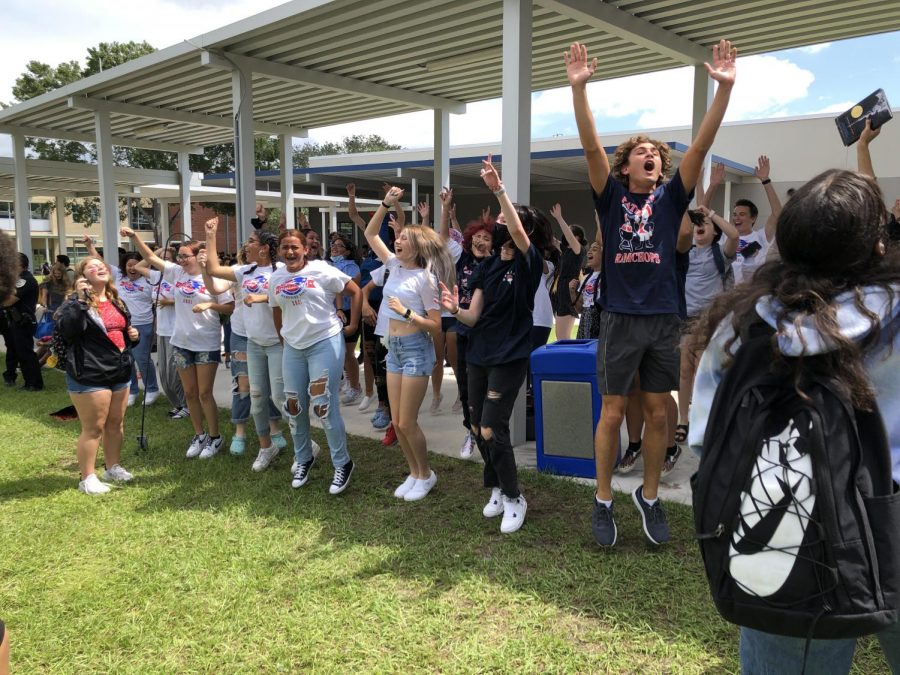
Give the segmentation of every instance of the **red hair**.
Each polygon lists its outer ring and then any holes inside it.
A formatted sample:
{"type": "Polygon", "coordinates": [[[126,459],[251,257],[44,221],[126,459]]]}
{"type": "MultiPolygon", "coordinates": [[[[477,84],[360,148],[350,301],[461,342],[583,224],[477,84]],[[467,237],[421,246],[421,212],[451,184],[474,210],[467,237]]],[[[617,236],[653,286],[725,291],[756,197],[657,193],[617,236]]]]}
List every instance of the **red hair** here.
{"type": "Polygon", "coordinates": [[[463,247],[466,252],[471,253],[472,238],[481,231],[487,232],[489,236],[493,237],[493,231],[495,222],[492,220],[485,222],[479,219],[469,221],[463,233],[463,247]]]}

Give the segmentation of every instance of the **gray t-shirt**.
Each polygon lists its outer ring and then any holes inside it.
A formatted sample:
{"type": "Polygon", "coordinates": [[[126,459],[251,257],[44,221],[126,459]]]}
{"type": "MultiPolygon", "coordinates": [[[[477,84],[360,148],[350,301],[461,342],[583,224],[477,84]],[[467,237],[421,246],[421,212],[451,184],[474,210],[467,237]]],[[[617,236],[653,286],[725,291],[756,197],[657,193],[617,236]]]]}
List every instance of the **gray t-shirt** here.
{"type": "MultiPolygon", "coordinates": [[[[709,246],[703,247],[694,246],[689,252],[689,266],[685,282],[685,295],[687,314],[690,318],[697,315],[724,289],[723,281],[715,262],[713,255],[713,246],[721,247],[719,243],[715,242],[709,246]]],[[[732,259],[728,259],[722,255],[726,265],[730,264],[732,259]]]]}

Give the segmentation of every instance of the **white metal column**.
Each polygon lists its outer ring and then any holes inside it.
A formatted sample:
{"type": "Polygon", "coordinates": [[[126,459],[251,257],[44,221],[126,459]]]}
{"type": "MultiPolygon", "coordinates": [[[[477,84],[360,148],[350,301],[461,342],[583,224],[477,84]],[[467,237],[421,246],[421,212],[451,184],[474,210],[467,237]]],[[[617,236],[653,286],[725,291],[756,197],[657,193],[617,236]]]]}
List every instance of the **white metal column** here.
{"type": "Polygon", "coordinates": [[[58,254],[67,255],[66,222],[65,205],[65,199],[63,195],[55,195],[55,214],[58,243],[58,254]]]}
{"type": "Polygon", "coordinates": [[[289,135],[280,135],[279,139],[281,158],[281,185],[282,209],[285,219],[285,227],[288,229],[295,229],[294,191],[293,170],[293,138],[289,135]]]}
{"type": "Polygon", "coordinates": [[[438,196],[443,187],[450,187],[450,179],[449,160],[450,156],[449,141],[449,112],[444,109],[434,109],[434,176],[433,180],[434,188],[434,221],[433,226],[437,228],[442,215],[442,202],[438,196]]]}
{"type": "Polygon", "coordinates": [[[28,195],[28,178],[25,151],[25,140],[24,136],[16,134],[12,136],[13,144],[15,174],[14,179],[14,202],[16,241],[18,251],[26,254],[30,261],[33,256],[30,226],[30,207],[28,195]]]}
{"type": "Polygon", "coordinates": [[[251,72],[235,68],[232,72],[232,89],[234,124],[235,172],[237,234],[241,243],[248,238],[253,228],[250,221],[255,215],[255,152],[253,114],[253,98],[251,72]]]}
{"type": "MultiPolygon", "coordinates": [[[[507,192],[513,201],[527,204],[530,199],[530,143],[532,48],[532,0],[503,0],[502,121],[502,179],[507,192]]],[[[526,440],[526,422],[525,385],[518,394],[510,422],[511,443],[515,446],[524,444],[526,440]]]]}
{"type": "MultiPolygon", "coordinates": [[[[703,64],[694,65],[693,97],[692,108],[692,131],[691,138],[696,137],[703,119],[712,102],[714,91],[714,83],[709,77],[703,64]]],[[[711,174],[711,153],[708,153],[704,161],[703,186],[705,190],[708,186],[711,174]]]]}
{"type": "Polygon", "coordinates": [[[181,215],[183,226],[183,231],[188,232],[193,232],[192,221],[192,206],[190,194],[191,174],[189,162],[189,154],[186,152],[179,152],[177,157],[178,161],[179,181],[179,199],[181,215]]]}
{"type": "Polygon", "coordinates": [[[97,111],[94,115],[96,147],[98,163],[101,227],[105,261],[110,265],[118,266],[119,224],[118,199],[113,175],[114,169],[109,112],[97,111]]]}
{"type": "Polygon", "coordinates": [[[168,204],[162,200],[158,200],[159,204],[160,222],[160,236],[162,240],[159,245],[163,247],[171,235],[171,231],[168,208],[168,204]]]}
{"type": "Polygon", "coordinates": [[[418,203],[419,203],[418,192],[418,182],[416,178],[411,178],[410,201],[412,205],[411,222],[414,225],[419,224],[418,203]]]}
{"type": "MultiPolygon", "coordinates": [[[[329,205],[330,223],[329,232],[338,232],[338,223],[337,208],[335,204],[329,205]]],[[[327,252],[329,249],[329,240],[327,237],[322,240],[322,245],[327,252]]]]}

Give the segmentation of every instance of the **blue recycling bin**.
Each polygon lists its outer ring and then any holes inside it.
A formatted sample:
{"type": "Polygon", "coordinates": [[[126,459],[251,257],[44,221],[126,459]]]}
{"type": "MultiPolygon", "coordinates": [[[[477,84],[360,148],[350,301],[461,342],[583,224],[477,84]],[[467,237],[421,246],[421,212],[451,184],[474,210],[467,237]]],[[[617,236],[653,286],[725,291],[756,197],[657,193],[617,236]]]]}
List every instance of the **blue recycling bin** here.
{"type": "Polygon", "coordinates": [[[534,420],[538,469],[552,473],[595,478],[595,468],[593,444],[594,432],[600,415],[601,399],[597,381],[596,366],[597,340],[562,340],[539,348],[532,353],[531,358],[534,404],[534,420]]]}

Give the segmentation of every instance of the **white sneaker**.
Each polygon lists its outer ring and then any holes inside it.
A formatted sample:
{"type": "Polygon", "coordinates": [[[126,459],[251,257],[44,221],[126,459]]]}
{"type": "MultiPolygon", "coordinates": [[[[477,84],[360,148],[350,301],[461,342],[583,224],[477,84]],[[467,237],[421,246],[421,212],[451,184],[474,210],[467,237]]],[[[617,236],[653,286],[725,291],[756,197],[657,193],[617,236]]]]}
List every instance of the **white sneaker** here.
{"type": "Polygon", "coordinates": [[[454,414],[458,414],[462,413],[462,403],[458,395],[455,401],[451,408],[451,412],[454,414]]]}
{"type": "Polygon", "coordinates": [[[132,407],[135,403],[137,398],[137,394],[129,394],[127,402],[127,407],[132,407]]]}
{"type": "MultiPolygon", "coordinates": [[[[312,454],[314,458],[318,457],[321,451],[320,447],[314,440],[310,440],[311,444],[312,454]]],[[[291,475],[295,474],[300,464],[295,459],[291,466],[291,475]]]]}
{"type": "Polygon", "coordinates": [[[222,437],[220,436],[214,439],[207,435],[206,441],[199,456],[200,459],[208,459],[216,455],[222,447],[224,442],[222,437]]]}
{"type": "Polygon", "coordinates": [[[427,479],[417,479],[413,487],[405,494],[404,499],[407,501],[417,501],[426,497],[437,481],[437,477],[433,470],[427,479]]]}
{"type": "Polygon", "coordinates": [[[459,454],[462,459],[468,459],[472,457],[475,440],[471,432],[467,432],[466,436],[460,448],[459,454]]]}
{"type": "Polygon", "coordinates": [[[280,448],[274,444],[268,448],[261,448],[252,466],[252,471],[260,472],[266,469],[274,458],[278,455],[280,448]]]}
{"type": "Polygon", "coordinates": [[[134,479],[133,475],[118,464],[116,464],[104,471],[103,479],[109,481],[128,482],[134,479]]]}
{"type": "Polygon", "coordinates": [[[99,479],[94,472],[85,479],[79,482],[78,489],[84,493],[90,495],[95,495],[104,494],[110,492],[110,487],[99,480],[99,479]]]}
{"type": "Polygon", "coordinates": [[[208,438],[208,434],[202,433],[198,435],[195,435],[187,451],[186,456],[188,458],[195,458],[200,455],[208,438]]]}
{"type": "Polygon", "coordinates": [[[375,395],[370,396],[368,395],[364,395],[358,407],[358,412],[366,412],[372,404],[376,399],[375,395]]]}
{"type": "Polygon", "coordinates": [[[433,416],[440,413],[440,408],[443,398],[444,397],[440,393],[433,397],[432,402],[430,408],[430,412],[433,416]]]}
{"type": "Polygon", "coordinates": [[[350,386],[348,386],[345,393],[341,397],[341,405],[350,405],[356,403],[360,399],[362,395],[362,391],[359,389],[355,389],[350,386]]]}
{"type": "Polygon", "coordinates": [[[416,482],[416,479],[410,475],[409,475],[401,485],[395,490],[394,495],[397,498],[403,499],[406,495],[414,486],[416,482]]]}
{"type": "Polygon", "coordinates": [[[503,496],[500,488],[493,488],[489,499],[483,510],[483,514],[486,518],[490,518],[498,516],[504,513],[503,496]]]}
{"type": "Polygon", "coordinates": [[[503,496],[503,518],[501,522],[500,531],[505,534],[514,532],[521,528],[524,522],[527,509],[527,503],[523,495],[513,499],[503,496]]]}
{"type": "Polygon", "coordinates": [[[151,405],[159,398],[160,392],[156,390],[155,392],[145,393],[144,401],[146,405],[151,405]]]}

